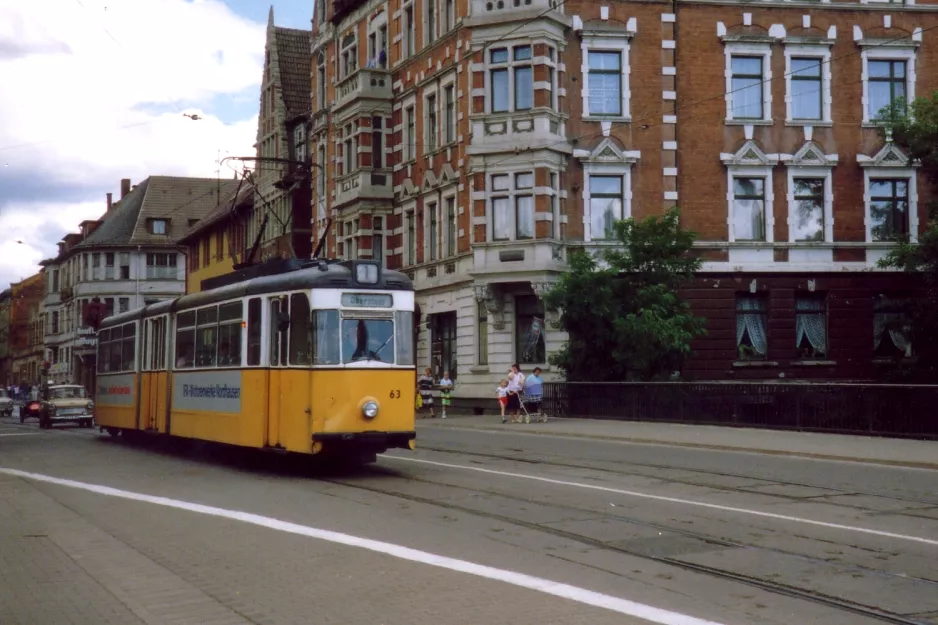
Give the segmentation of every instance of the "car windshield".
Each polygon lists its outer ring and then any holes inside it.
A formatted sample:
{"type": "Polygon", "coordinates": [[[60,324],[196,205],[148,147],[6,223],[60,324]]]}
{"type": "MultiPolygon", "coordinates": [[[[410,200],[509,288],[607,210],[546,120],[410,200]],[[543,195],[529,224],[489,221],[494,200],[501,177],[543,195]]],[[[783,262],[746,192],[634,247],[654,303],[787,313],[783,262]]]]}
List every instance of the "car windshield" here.
{"type": "Polygon", "coordinates": [[[0,389],[0,398],[9,398],[9,392],[5,389],[0,389]]]}
{"type": "Polygon", "coordinates": [[[352,362],[370,360],[393,364],[395,352],[394,343],[394,325],[392,319],[342,319],[342,362],[352,362]]]}
{"type": "Polygon", "coordinates": [[[50,389],[50,399],[80,399],[86,397],[85,389],[82,387],[66,387],[64,388],[54,388],[50,389]]]}

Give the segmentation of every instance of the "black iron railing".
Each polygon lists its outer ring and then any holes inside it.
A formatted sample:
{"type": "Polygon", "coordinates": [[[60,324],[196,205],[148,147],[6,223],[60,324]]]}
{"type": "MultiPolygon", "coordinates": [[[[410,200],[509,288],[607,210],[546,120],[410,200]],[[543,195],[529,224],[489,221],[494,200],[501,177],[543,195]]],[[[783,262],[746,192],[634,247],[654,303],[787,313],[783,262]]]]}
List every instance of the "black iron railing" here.
{"type": "Polygon", "coordinates": [[[630,383],[553,382],[544,384],[544,408],[552,417],[585,418],[782,429],[876,436],[938,439],[938,385],[743,383],[690,383],[686,382],[630,383]]]}

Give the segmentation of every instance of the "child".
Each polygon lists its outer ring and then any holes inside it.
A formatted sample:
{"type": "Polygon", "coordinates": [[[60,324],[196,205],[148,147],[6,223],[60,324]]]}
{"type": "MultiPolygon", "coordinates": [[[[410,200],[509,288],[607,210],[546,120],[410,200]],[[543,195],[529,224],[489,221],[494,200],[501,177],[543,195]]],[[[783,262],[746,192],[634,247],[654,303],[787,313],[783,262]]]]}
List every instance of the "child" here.
{"type": "Polygon", "coordinates": [[[444,371],[443,377],[439,381],[442,411],[441,418],[446,420],[447,416],[447,407],[451,405],[451,394],[454,386],[452,381],[449,376],[449,371],[444,371]]]}
{"type": "Polygon", "coordinates": [[[430,413],[430,418],[435,418],[435,411],[434,411],[432,391],[434,385],[434,381],[431,373],[431,369],[429,367],[425,369],[425,374],[417,378],[424,409],[428,408],[430,413]]]}
{"type": "Polygon", "coordinates": [[[508,400],[508,383],[507,379],[502,379],[497,390],[497,396],[500,407],[501,415],[501,421],[503,424],[507,422],[506,415],[506,411],[508,400]]]}

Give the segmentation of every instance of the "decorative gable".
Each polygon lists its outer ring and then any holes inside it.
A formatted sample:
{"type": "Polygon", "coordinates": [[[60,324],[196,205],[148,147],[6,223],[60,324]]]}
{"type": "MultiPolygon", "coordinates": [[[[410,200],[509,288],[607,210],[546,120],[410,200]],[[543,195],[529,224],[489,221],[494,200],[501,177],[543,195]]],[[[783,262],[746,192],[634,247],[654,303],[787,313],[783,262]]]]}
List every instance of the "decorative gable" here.
{"type": "Polygon", "coordinates": [[[857,156],[858,163],[863,167],[905,168],[918,166],[918,163],[913,162],[900,148],[891,141],[891,137],[887,137],[887,143],[872,157],[862,154],[857,156]]]}
{"type": "Polygon", "coordinates": [[[728,166],[749,166],[766,167],[773,166],[778,163],[780,159],[778,154],[766,154],[753,139],[749,139],[734,153],[721,153],[721,161],[728,166]]]}
{"type": "Polygon", "coordinates": [[[574,150],[574,157],[585,163],[621,163],[628,164],[635,163],[640,157],[640,151],[622,151],[611,138],[607,137],[602,140],[592,151],[588,150],[574,150]]]}
{"type": "Polygon", "coordinates": [[[432,170],[426,169],[424,173],[422,188],[422,192],[426,192],[437,186],[437,178],[432,170]]]}
{"type": "Polygon", "coordinates": [[[441,170],[439,181],[440,186],[444,186],[457,180],[458,180],[458,176],[450,163],[444,163],[441,170]]]}
{"type": "Polygon", "coordinates": [[[839,159],[838,154],[825,154],[821,146],[815,142],[809,140],[793,155],[781,155],[781,159],[789,166],[794,167],[832,167],[836,165],[839,159]]]}

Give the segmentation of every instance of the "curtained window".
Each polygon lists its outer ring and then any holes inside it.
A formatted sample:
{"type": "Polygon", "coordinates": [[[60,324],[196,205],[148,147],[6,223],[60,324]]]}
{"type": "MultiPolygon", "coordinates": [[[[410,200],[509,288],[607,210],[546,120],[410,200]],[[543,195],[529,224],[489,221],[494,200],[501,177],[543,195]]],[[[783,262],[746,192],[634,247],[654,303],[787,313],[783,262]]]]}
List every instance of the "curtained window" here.
{"type": "Polygon", "coordinates": [[[903,299],[893,298],[883,295],[879,295],[874,298],[873,315],[874,358],[899,358],[912,356],[911,327],[905,311],[907,301],[903,299]]]}
{"type": "Polygon", "coordinates": [[[742,360],[764,360],[767,356],[767,302],[765,296],[759,295],[741,294],[736,297],[736,330],[738,357],[742,360]]]}
{"type": "Polygon", "coordinates": [[[802,294],[796,296],[795,308],[796,336],[796,347],[801,358],[806,359],[821,359],[828,356],[826,296],[822,294],[802,294]]]}

